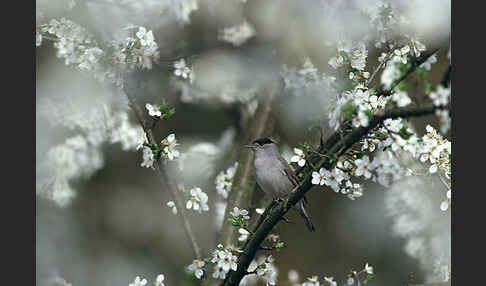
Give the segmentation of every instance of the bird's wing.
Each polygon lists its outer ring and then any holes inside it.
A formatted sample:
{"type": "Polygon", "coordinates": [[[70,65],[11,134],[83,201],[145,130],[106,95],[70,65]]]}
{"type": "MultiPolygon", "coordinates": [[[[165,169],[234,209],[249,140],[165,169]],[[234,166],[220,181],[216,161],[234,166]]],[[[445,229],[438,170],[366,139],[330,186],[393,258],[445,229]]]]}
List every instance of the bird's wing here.
{"type": "Polygon", "coordinates": [[[293,169],[292,168],[286,161],[283,157],[280,156],[279,159],[282,165],[284,174],[288,177],[293,186],[294,187],[295,187],[299,185],[298,179],[295,174],[293,169]]]}
{"type": "MultiPolygon", "coordinates": [[[[299,181],[293,169],[292,168],[283,157],[279,157],[279,159],[282,164],[284,169],[283,170],[284,175],[286,175],[289,179],[293,186],[294,187],[298,186],[299,185],[299,181]]],[[[305,196],[303,198],[304,203],[307,203],[307,200],[305,196]]]]}

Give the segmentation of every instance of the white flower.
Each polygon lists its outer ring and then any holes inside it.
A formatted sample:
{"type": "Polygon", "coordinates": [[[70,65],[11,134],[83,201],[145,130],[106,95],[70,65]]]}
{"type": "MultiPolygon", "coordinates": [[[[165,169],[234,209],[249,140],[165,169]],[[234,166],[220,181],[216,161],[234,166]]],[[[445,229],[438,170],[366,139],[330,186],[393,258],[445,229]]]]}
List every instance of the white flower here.
{"type": "Polygon", "coordinates": [[[181,59],[179,60],[174,62],[174,66],[175,70],[174,71],[174,75],[186,79],[190,76],[192,72],[190,68],[186,65],[185,59],[181,59]]]}
{"type": "Polygon", "coordinates": [[[372,173],[369,171],[372,170],[373,166],[374,165],[370,164],[369,157],[366,155],[359,159],[355,160],[356,169],[355,171],[355,175],[359,177],[359,176],[363,176],[368,179],[369,179],[372,177],[372,173]]]}
{"type": "Polygon", "coordinates": [[[408,105],[412,102],[410,98],[407,94],[407,92],[403,91],[399,90],[401,91],[396,91],[392,96],[392,100],[396,103],[398,107],[403,107],[408,105]]]}
{"type": "Polygon", "coordinates": [[[426,50],[426,46],[416,39],[412,38],[411,41],[410,45],[412,46],[410,53],[416,57],[420,57],[421,53],[422,52],[426,50]]]}
{"type": "Polygon", "coordinates": [[[213,278],[218,279],[224,280],[226,277],[227,271],[225,271],[220,267],[217,264],[216,266],[215,264],[214,269],[212,276],[213,278]]]}
{"type": "Polygon", "coordinates": [[[451,190],[448,190],[446,194],[447,198],[450,199],[451,199],[451,190]]]}
{"type": "Polygon", "coordinates": [[[227,198],[232,186],[233,180],[234,175],[235,175],[238,164],[238,162],[234,162],[236,163],[231,167],[226,170],[226,172],[223,171],[219,173],[215,180],[216,188],[218,194],[222,195],[225,199],[227,198]]]}
{"type": "Polygon", "coordinates": [[[315,185],[323,185],[325,180],[326,174],[330,172],[323,168],[320,168],[319,172],[317,172],[313,171],[312,175],[312,179],[311,183],[315,185]]]}
{"type": "Polygon", "coordinates": [[[136,35],[140,40],[141,45],[144,46],[149,46],[153,45],[154,41],[153,31],[149,31],[147,32],[146,28],[142,27],[139,27],[139,29],[136,35]]]}
{"type": "Polygon", "coordinates": [[[42,43],[42,34],[38,32],[36,32],[36,47],[39,47],[42,43]]]}
{"type": "Polygon", "coordinates": [[[241,25],[233,26],[234,27],[225,28],[219,32],[218,40],[219,39],[230,43],[234,46],[240,46],[256,34],[254,27],[245,20],[241,25]]]}
{"type": "Polygon", "coordinates": [[[265,209],[263,208],[256,208],[255,211],[257,214],[262,215],[264,213],[265,209]]]}
{"type": "Polygon", "coordinates": [[[364,112],[360,110],[358,113],[358,115],[353,118],[352,123],[354,127],[358,128],[361,126],[365,127],[369,125],[369,119],[365,112],[364,112]]]}
{"type": "Polygon", "coordinates": [[[324,280],[329,283],[330,286],[337,286],[337,284],[333,279],[333,277],[324,277],[324,280]]]}
{"type": "Polygon", "coordinates": [[[364,43],[358,43],[356,46],[352,51],[350,60],[351,62],[351,66],[356,69],[361,71],[365,68],[366,64],[366,58],[368,54],[368,51],[367,51],[364,43]]]}
{"type": "Polygon", "coordinates": [[[153,168],[154,159],[154,155],[151,148],[147,147],[148,146],[143,146],[143,161],[141,164],[142,167],[151,168],[153,168]]]}
{"type": "Polygon", "coordinates": [[[440,205],[440,209],[443,211],[446,211],[448,209],[449,205],[450,204],[446,201],[442,201],[440,205]]]}
{"type": "Polygon", "coordinates": [[[371,274],[373,274],[373,267],[367,263],[366,263],[364,271],[365,269],[366,273],[371,274]]]}
{"type": "Polygon", "coordinates": [[[291,163],[292,162],[297,162],[300,167],[303,167],[305,164],[306,163],[305,156],[304,152],[300,149],[296,148],[294,148],[294,153],[297,154],[290,158],[291,163]]]}
{"type": "Polygon", "coordinates": [[[233,211],[230,212],[230,214],[234,217],[239,218],[241,216],[242,219],[244,220],[248,220],[251,218],[248,215],[248,211],[245,209],[241,209],[241,211],[238,207],[234,207],[233,211]]]}
{"type": "Polygon", "coordinates": [[[174,148],[177,146],[178,146],[177,141],[175,138],[175,134],[171,134],[167,136],[162,142],[163,145],[166,145],[163,150],[165,154],[168,158],[170,160],[174,160],[174,158],[178,158],[180,155],[179,151],[174,148]]]}
{"type": "Polygon", "coordinates": [[[320,286],[320,284],[318,280],[318,276],[314,276],[307,278],[307,281],[303,283],[302,282],[302,286],[320,286]]]}
{"type": "Polygon", "coordinates": [[[160,117],[162,114],[158,106],[147,103],[145,106],[148,111],[149,115],[152,116],[160,117]]]}
{"type": "Polygon", "coordinates": [[[139,275],[138,277],[137,275],[134,281],[135,282],[130,283],[129,286],[142,286],[146,284],[147,284],[147,280],[145,279],[140,279],[139,275]]]}
{"type": "Polygon", "coordinates": [[[343,57],[339,55],[339,56],[334,57],[329,60],[328,63],[331,66],[335,69],[337,69],[342,66],[343,66],[344,62],[344,58],[343,57]]]}
{"type": "Polygon", "coordinates": [[[209,206],[207,205],[208,197],[206,193],[202,191],[199,187],[197,187],[190,190],[190,199],[187,201],[186,206],[187,209],[192,209],[200,213],[203,211],[207,211],[209,210],[209,206]]]}
{"type": "Polygon", "coordinates": [[[399,49],[394,50],[394,58],[400,61],[404,64],[408,63],[407,62],[407,56],[410,51],[410,47],[407,45],[399,49]]]}
{"type": "Polygon", "coordinates": [[[429,96],[432,100],[434,105],[436,106],[447,105],[449,101],[450,96],[450,92],[451,92],[450,88],[445,88],[441,85],[438,85],[436,91],[430,93],[429,96]]]}
{"type": "Polygon", "coordinates": [[[156,277],[155,286],[165,286],[165,284],[163,282],[165,278],[166,277],[162,274],[160,274],[156,277]]]}
{"type": "Polygon", "coordinates": [[[136,150],[138,150],[144,147],[145,143],[147,142],[146,135],[147,134],[143,133],[143,137],[142,138],[138,138],[137,141],[136,146],[136,150]]]}
{"type": "Polygon", "coordinates": [[[177,207],[176,207],[174,202],[173,201],[169,201],[168,203],[167,201],[167,206],[171,208],[172,210],[172,212],[174,215],[177,214],[177,207]]]}
{"type": "Polygon", "coordinates": [[[204,272],[202,268],[205,266],[205,262],[196,259],[186,268],[190,271],[195,273],[194,274],[197,279],[201,279],[202,275],[203,277],[204,272]]]}
{"type": "Polygon", "coordinates": [[[392,59],[393,60],[388,61],[381,75],[381,82],[384,86],[386,89],[390,89],[392,83],[400,77],[400,71],[397,66],[396,62],[392,59]]]}
{"type": "Polygon", "coordinates": [[[247,231],[247,230],[243,228],[239,228],[239,231],[240,235],[238,239],[240,241],[246,241],[248,238],[250,234],[251,233],[247,231]]]}
{"type": "MultiPolygon", "coordinates": [[[[226,248],[227,249],[219,250],[221,249],[216,250],[213,254],[212,262],[217,264],[217,266],[221,268],[224,272],[228,272],[231,269],[235,271],[237,270],[237,256],[233,255],[230,249],[226,248]]],[[[222,248],[222,246],[218,244],[218,248],[222,248]]]]}
{"type": "Polygon", "coordinates": [[[347,280],[347,285],[353,285],[354,283],[354,278],[353,277],[349,277],[347,280]]]}

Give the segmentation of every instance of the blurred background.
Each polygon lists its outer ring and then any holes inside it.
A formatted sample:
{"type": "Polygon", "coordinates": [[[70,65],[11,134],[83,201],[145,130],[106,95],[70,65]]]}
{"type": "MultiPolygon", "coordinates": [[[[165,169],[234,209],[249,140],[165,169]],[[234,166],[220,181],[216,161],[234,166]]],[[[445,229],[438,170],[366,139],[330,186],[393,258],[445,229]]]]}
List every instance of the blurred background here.
{"type": "MultiPolygon", "coordinates": [[[[85,1],[37,0],[37,25],[64,17],[74,21],[88,30],[99,43],[107,43],[128,24],[140,25],[152,30],[160,52],[160,64],[137,75],[143,84],[143,92],[137,95],[138,103],[160,103],[163,98],[176,110],[176,115],[156,125],[155,136],[159,141],[175,132],[182,158],[168,164],[171,177],[176,184],[183,183],[186,188],[199,187],[208,194],[210,211],[201,214],[189,211],[189,218],[205,255],[209,256],[218,243],[217,202],[223,200],[216,192],[215,177],[233,165],[245,141],[246,126],[242,110],[252,114],[265,87],[278,81],[283,65],[299,69],[307,56],[320,73],[339,77],[327,63],[337,52],[328,45],[343,35],[351,39],[362,39],[370,30],[369,20],[362,13],[374,7],[381,1],[312,1],[164,0],[160,1],[102,0],[85,1]],[[174,59],[189,57],[197,78],[193,84],[175,77],[171,68],[174,59]],[[242,44],[222,40],[222,29],[239,25],[246,21],[251,25],[242,44]]],[[[74,285],[129,285],[138,274],[153,282],[157,274],[164,273],[167,285],[198,285],[184,276],[184,269],[194,258],[180,221],[165,204],[172,198],[160,184],[153,170],[140,167],[142,155],[114,133],[108,136],[106,130],[112,126],[125,131],[137,126],[134,114],[128,109],[125,95],[115,86],[102,82],[63,63],[49,41],[36,48],[36,168],[37,186],[36,207],[36,285],[55,285],[52,278],[61,277],[74,285]],[[59,168],[73,174],[68,182],[58,180],[59,168]],[[51,187],[65,190],[53,195],[51,187]]],[[[354,202],[326,188],[316,188],[309,193],[307,210],[317,230],[310,234],[295,211],[289,213],[290,224],[280,223],[278,232],[288,247],[274,255],[278,272],[277,285],[287,285],[289,270],[297,270],[302,282],[311,275],[333,276],[340,286],[351,269],[360,270],[367,262],[374,267],[376,276],[369,284],[378,286],[404,285],[413,277],[413,281],[442,281],[437,261],[450,262],[450,211],[442,212],[438,207],[443,195],[441,182],[434,177],[411,177],[386,188],[370,181],[363,182],[364,195],[354,202]]],[[[278,138],[287,160],[297,145],[304,142],[318,143],[318,134],[309,128],[318,124],[324,129],[324,138],[332,132],[327,121],[335,95],[321,86],[307,86],[300,90],[286,90],[277,96],[271,110],[276,121],[273,136],[278,138]]],[[[440,82],[449,64],[450,18],[450,1],[386,1],[411,23],[404,34],[418,34],[427,47],[442,47],[426,80],[434,85],[440,82]]],[[[422,136],[425,125],[440,126],[436,117],[431,116],[409,121],[422,136]]],[[[370,45],[366,70],[371,72],[377,63],[378,50],[370,45]]],[[[424,91],[423,83],[412,75],[409,80],[415,90],[424,91]]]]}

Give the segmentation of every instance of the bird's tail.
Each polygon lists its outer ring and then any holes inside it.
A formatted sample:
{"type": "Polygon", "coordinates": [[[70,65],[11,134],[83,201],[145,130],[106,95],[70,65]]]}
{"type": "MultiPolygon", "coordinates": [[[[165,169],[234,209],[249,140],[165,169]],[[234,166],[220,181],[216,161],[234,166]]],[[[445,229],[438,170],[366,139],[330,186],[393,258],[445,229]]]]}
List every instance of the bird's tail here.
{"type": "Polygon", "coordinates": [[[304,221],[307,227],[311,232],[315,230],[315,229],[304,207],[304,203],[301,199],[298,203],[297,210],[299,213],[304,219],[304,221]]]}

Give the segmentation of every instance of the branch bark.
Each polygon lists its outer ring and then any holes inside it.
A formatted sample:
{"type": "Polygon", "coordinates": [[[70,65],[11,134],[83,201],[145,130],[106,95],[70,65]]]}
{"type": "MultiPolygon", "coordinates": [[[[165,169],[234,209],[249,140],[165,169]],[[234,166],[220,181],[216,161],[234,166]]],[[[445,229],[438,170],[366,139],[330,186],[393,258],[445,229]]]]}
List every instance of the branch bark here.
{"type": "MultiPolygon", "coordinates": [[[[201,249],[197,241],[185,212],[185,205],[179,195],[176,187],[171,181],[167,173],[165,167],[164,169],[162,160],[158,160],[154,167],[160,181],[164,185],[169,192],[176,206],[178,215],[182,221],[185,233],[189,239],[195,256],[198,260],[202,259],[201,249]]],[[[144,117],[144,113],[138,104],[135,95],[137,91],[137,87],[136,82],[127,75],[124,75],[123,90],[127,97],[131,108],[134,112],[137,120],[143,129],[146,135],[149,144],[156,144],[157,142],[154,137],[152,129],[154,125],[149,126],[144,117]]]]}
{"type": "MultiPolygon", "coordinates": [[[[253,155],[248,148],[244,148],[240,153],[238,160],[238,167],[233,180],[232,189],[228,197],[224,220],[225,223],[231,216],[230,213],[235,206],[242,208],[248,208],[253,196],[256,183],[253,170],[253,155]]],[[[246,142],[266,136],[270,136],[273,132],[275,121],[271,113],[273,104],[277,95],[280,91],[282,87],[280,82],[264,91],[266,94],[260,97],[259,105],[254,117],[250,122],[249,131],[246,137],[246,142]]],[[[224,223],[221,232],[221,243],[226,246],[230,245],[235,240],[237,233],[237,229],[230,224],[224,223]]]]}

